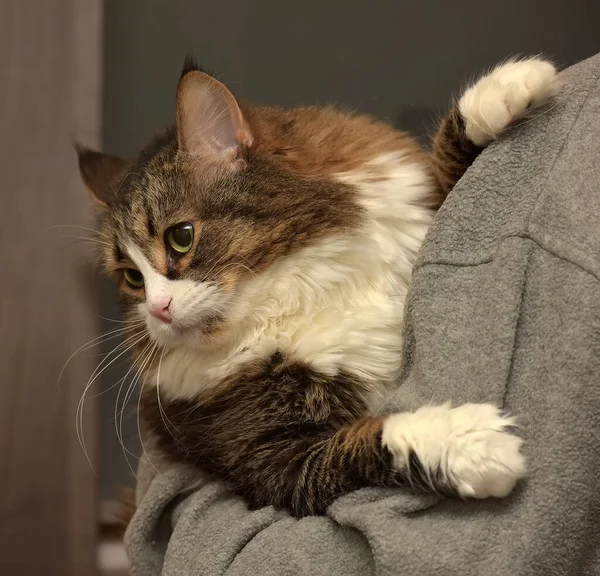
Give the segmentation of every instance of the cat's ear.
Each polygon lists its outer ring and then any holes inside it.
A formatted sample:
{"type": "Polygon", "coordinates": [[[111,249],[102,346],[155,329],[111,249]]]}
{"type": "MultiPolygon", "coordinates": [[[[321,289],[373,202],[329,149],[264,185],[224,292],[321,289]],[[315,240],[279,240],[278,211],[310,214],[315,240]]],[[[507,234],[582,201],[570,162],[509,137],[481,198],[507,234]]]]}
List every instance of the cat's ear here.
{"type": "Polygon", "coordinates": [[[177,90],[177,133],[179,149],[195,158],[235,165],[239,165],[243,149],[252,146],[253,137],[250,129],[235,98],[224,85],[209,75],[199,70],[193,70],[184,74],[180,79],[177,90]]]}
{"type": "Polygon", "coordinates": [[[80,172],[83,181],[91,194],[92,198],[99,207],[106,207],[110,198],[114,192],[115,183],[121,178],[127,168],[128,162],[120,157],[109,155],[85,148],[76,144],[75,147],[77,152],[80,172]]]}

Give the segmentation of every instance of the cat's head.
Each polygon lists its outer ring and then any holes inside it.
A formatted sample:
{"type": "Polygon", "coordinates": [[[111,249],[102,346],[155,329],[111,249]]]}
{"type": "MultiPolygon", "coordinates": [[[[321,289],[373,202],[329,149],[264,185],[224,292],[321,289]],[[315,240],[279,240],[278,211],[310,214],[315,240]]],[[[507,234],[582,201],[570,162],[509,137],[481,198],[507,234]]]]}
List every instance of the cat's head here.
{"type": "Polygon", "coordinates": [[[198,345],[215,340],[224,327],[253,312],[252,307],[265,305],[248,294],[260,289],[260,278],[279,262],[334,235],[354,229],[361,216],[351,186],[330,179],[306,176],[289,165],[281,152],[281,137],[273,145],[272,124],[267,129],[258,109],[240,105],[225,86],[199,69],[189,65],[182,75],[176,91],[176,127],[160,135],[134,159],[127,160],[84,149],[79,150],[80,172],[98,207],[102,265],[118,282],[121,298],[130,316],[144,321],[152,338],[161,345],[176,345],[182,343],[198,345]]]}

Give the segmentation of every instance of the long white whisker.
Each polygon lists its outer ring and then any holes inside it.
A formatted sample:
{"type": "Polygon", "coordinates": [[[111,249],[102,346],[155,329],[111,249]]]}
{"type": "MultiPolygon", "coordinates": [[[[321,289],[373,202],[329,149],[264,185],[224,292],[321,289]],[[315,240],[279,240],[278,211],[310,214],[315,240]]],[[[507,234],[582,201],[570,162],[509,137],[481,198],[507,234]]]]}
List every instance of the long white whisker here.
{"type": "Polygon", "coordinates": [[[76,427],[79,441],[85,454],[87,454],[83,437],[83,407],[86,395],[89,389],[100,374],[129,349],[135,345],[139,340],[143,339],[144,335],[134,334],[116,346],[106,356],[99,364],[93,372],[88,381],[78,404],[76,415],[76,427]],[[111,357],[111,355],[123,347],[125,347],[124,351],[106,364],[111,357]],[[132,343],[131,340],[136,338],[140,338],[132,343]]]}
{"type": "Polygon", "coordinates": [[[120,428],[122,432],[122,426],[123,416],[126,405],[131,398],[136,385],[139,381],[143,370],[156,349],[158,345],[151,341],[144,350],[143,354],[145,354],[141,363],[138,368],[134,377],[131,382],[125,395],[120,413],[120,428]]]}
{"type": "Polygon", "coordinates": [[[221,273],[227,269],[229,269],[236,267],[236,266],[241,267],[247,270],[252,276],[256,277],[256,272],[246,265],[242,263],[238,262],[234,262],[229,265],[229,268],[226,266],[218,273],[221,273]]]}
{"type": "MultiPolygon", "coordinates": [[[[141,352],[137,360],[135,357],[132,364],[121,381],[122,383],[117,394],[117,397],[115,401],[114,418],[115,429],[116,435],[123,449],[124,453],[127,451],[122,438],[122,429],[119,428],[119,420],[118,416],[119,408],[119,401],[123,387],[129,374],[135,369],[139,358],[143,358],[146,352],[151,347],[152,343],[150,340],[146,345],[141,352]]],[[[126,397],[130,386],[128,386],[125,396],[126,397]]],[[[125,404],[123,402],[123,410],[125,404]]],[[[124,413],[122,409],[121,414],[124,413]]]]}
{"type": "Polygon", "coordinates": [[[236,253],[236,254],[232,255],[243,260],[247,263],[247,265],[251,267],[255,267],[248,259],[241,255],[236,253]]]}
{"type": "Polygon", "coordinates": [[[221,263],[221,262],[229,255],[225,254],[215,262],[204,276],[201,281],[204,282],[217,265],[221,263]]]}
{"type": "Polygon", "coordinates": [[[105,234],[100,231],[90,228],[78,225],[62,224],[55,225],[51,225],[43,229],[48,230],[60,228],[74,228],[88,231],[108,239],[109,237],[105,234]]]}
{"type": "Polygon", "coordinates": [[[169,425],[177,432],[181,435],[181,432],[173,423],[168,417],[162,406],[162,403],[160,397],[160,391],[159,387],[160,381],[160,369],[162,360],[164,356],[164,350],[158,365],[156,383],[156,388],[157,400],[160,414],[166,429],[174,440],[179,443],[181,442],[180,439],[175,436],[169,427],[169,425]]]}
{"type": "MultiPolygon", "coordinates": [[[[137,482],[137,477],[129,462],[127,455],[127,452],[139,460],[139,456],[133,454],[125,447],[123,439],[123,416],[125,409],[146,366],[150,363],[157,348],[158,344],[150,342],[145,349],[146,351],[151,345],[152,347],[139,367],[136,375],[133,379],[126,394],[121,408],[119,425],[120,433],[120,440],[123,450],[124,456],[131,471],[137,482]]],[[[139,430],[139,410],[138,412],[138,432],[139,430]]],[[[142,448],[145,450],[142,441],[142,448]]]]}
{"type": "Polygon", "coordinates": [[[145,321],[144,319],[126,320],[122,320],[114,319],[99,315],[98,317],[106,321],[123,324],[131,324],[144,323],[145,321]]]}
{"type": "Polygon", "coordinates": [[[140,320],[130,326],[117,328],[101,335],[82,345],[69,356],[62,368],[57,379],[57,386],[60,381],[70,361],[79,353],[104,343],[110,340],[118,337],[127,332],[126,331],[144,323],[144,320],[140,320]]]}
{"type": "MultiPolygon", "coordinates": [[[[143,383],[140,387],[140,391],[138,399],[137,410],[137,418],[136,416],[138,435],[143,453],[146,457],[146,459],[156,472],[158,472],[158,470],[151,460],[145,446],[142,435],[141,431],[140,418],[140,407],[143,391],[143,383]]],[[[160,356],[158,369],[160,372],[160,365],[162,361],[164,354],[164,348],[163,348],[160,356]]]]}
{"type": "Polygon", "coordinates": [[[76,428],[78,440],[91,468],[94,469],[88,454],[85,444],[83,425],[83,408],[86,394],[95,381],[105,370],[130,349],[147,336],[145,332],[141,335],[137,333],[131,336],[115,347],[99,365],[94,371],[90,377],[77,406],[76,417],[76,428]],[[122,345],[126,345],[124,350],[106,364],[105,363],[115,351],[119,349],[122,345]],[[136,338],[140,338],[131,343],[131,340],[136,338]]]}
{"type": "Polygon", "coordinates": [[[112,247],[112,244],[108,242],[94,238],[80,236],[69,234],[65,234],[58,232],[57,236],[64,238],[69,238],[87,241],[98,244],[113,248],[112,247]]]}

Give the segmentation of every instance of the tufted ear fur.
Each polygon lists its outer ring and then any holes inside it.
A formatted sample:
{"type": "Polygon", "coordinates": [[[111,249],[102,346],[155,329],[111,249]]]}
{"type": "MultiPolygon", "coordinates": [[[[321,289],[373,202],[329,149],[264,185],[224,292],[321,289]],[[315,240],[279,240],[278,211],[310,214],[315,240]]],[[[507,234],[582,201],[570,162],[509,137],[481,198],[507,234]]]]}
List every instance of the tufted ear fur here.
{"type": "Polygon", "coordinates": [[[243,149],[252,146],[253,136],[236,100],[229,90],[221,83],[209,75],[199,70],[192,70],[185,73],[180,79],[177,90],[177,106],[176,110],[178,149],[196,159],[227,164],[236,167],[241,161],[243,149]]]}
{"type": "Polygon", "coordinates": [[[106,207],[111,197],[115,191],[115,186],[126,170],[128,162],[122,158],[95,151],[76,145],[80,172],[83,181],[90,192],[94,201],[101,207],[106,207]]]}

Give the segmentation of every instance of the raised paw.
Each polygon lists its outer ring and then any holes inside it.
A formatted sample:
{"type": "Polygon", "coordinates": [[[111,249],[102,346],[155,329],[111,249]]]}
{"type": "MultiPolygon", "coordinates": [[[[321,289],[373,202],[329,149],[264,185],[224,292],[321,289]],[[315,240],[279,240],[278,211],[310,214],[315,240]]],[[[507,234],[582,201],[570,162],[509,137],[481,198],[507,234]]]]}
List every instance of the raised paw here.
{"type": "Polygon", "coordinates": [[[447,404],[440,406],[426,406],[413,413],[396,414],[387,418],[383,426],[382,443],[393,455],[396,469],[406,474],[409,481],[411,472],[415,466],[414,455],[417,459],[420,472],[420,483],[426,481],[433,490],[447,489],[464,497],[482,498],[507,496],[525,472],[525,461],[520,451],[522,440],[510,431],[515,424],[512,418],[502,415],[495,406],[488,404],[466,404],[453,408],[447,404]]]}
{"type": "Polygon", "coordinates": [[[463,94],[459,102],[459,110],[465,122],[465,131],[470,140],[479,146],[484,146],[497,137],[508,127],[544,102],[552,93],[556,78],[556,70],[553,64],[540,58],[531,58],[526,60],[510,61],[498,66],[490,73],[480,79],[463,94]]]}

